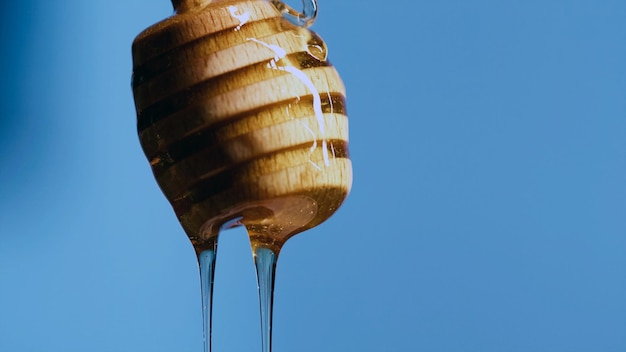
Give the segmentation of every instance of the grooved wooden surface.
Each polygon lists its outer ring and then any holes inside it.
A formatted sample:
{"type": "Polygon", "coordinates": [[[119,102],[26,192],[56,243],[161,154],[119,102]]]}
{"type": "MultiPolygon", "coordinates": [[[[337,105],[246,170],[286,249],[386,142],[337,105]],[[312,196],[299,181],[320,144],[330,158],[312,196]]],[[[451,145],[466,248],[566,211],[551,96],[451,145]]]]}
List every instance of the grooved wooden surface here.
{"type": "Polygon", "coordinates": [[[274,226],[271,235],[280,242],[300,231],[318,224],[334,213],[348,193],[351,185],[351,165],[348,155],[348,126],[345,105],[345,89],[336,71],[326,59],[325,45],[316,34],[285,21],[271,3],[265,0],[231,1],[217,0],[203,8],[183,11],[157,24],[140,34],[133,44],[133,89],[137,112],[140,141],[158,182],[192,240],[199,241],[215,236],[220,225],[235,217],[243,216],[242,222],[250,229],[267,229],[269,222],[274,226]]]}

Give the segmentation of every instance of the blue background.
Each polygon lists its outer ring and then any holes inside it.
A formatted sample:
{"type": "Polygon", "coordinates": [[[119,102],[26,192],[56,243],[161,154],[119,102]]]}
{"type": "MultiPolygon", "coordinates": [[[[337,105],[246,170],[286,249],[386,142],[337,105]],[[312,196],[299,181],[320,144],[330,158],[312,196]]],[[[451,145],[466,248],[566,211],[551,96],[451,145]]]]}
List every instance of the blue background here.
{"type": "MultiPolygon", "coordinates": [[[[331,59],[347,84],[354,172],[354,189],[343,207],[328,222],[289,241],[280,256],[276,285],[274,351],[626,351],[626,2],[621,0],[467,1],[324,1],[320,2],[320,16],[313,28],[328,42],[331,59]]],[[[141,30],[171,14],[171,5],[167,0],[51,1],[2,1],[0,11],[0,351],[202,351],[199,281],[193,250],[157,186],[137,141],[131,83],[131,41],[141,30]]],[[[221,238],[216,277],[213,351],[260,351],[260,337],[255,276],[246,235],[238,229],[221,238]]]]}

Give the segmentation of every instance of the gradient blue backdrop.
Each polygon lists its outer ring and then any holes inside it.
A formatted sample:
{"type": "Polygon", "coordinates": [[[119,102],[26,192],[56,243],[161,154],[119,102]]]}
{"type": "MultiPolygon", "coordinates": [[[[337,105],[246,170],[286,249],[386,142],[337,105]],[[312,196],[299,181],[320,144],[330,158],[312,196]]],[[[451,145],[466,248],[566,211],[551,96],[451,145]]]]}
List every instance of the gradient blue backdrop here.
{"type": "MultiPolygon", "coordinates": [[[[314,27],[329,44],[331,58],[347,85],[355,179],[352,195],[331,220],[287,243],[278,265],[274,351],[424,351],[431,352],[626,351],[626,2],[622,0],[464,1],[321,1],[319,18],[314,27]]],[[[98,0],[48,1],[2,1],[0,11],[0,351],[201,351],[202,341],[198,274],[193,251],[153,178],[137,141],[131,89],[131,41],[141,30],[172,13],[168,0],[98,0]]],[[[243,231],[235,231],[222,237],[216,274],[214,351],[260,351],[256,285],[250,251],[243,231]]]]}

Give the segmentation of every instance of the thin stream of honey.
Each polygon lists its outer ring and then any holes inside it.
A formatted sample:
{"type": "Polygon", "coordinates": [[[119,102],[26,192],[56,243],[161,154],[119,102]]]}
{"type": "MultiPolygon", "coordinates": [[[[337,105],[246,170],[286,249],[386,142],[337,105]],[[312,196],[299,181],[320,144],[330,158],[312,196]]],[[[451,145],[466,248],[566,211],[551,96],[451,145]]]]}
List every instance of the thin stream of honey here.
{"type": "Polygon", "coordinates": [[[200,252],[198,256],[200,272],[202,304],[203,330],[203,334],[204,352],[211,352],[212,332],[212,311],[214,278],[217,248],[217,241],[215,241],[213,248],[207,249],[200,252]]]}
{"type": "Polygon", "coordinates": [[[254,259],[257,275],[257,281],[259,289],[259,296],[261,320],[262,348],[262,352],[270,352],[272,348],[272,332],[273,304],[275,280],[276,265],[278,257],[278,253],[268,248],[260,247],[254,250],[254,259]]]}

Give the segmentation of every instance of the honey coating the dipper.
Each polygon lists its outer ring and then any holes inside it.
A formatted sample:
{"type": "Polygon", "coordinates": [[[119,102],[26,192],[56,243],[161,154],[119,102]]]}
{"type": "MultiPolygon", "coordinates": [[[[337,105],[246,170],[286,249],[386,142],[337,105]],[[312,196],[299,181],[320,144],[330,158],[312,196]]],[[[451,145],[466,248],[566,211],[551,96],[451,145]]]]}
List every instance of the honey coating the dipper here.
{"type": "Polygon", "coordinates": [[[137,126],[142,147],[150,163],[157,182],[174,209],[181,224],[197,249],[218,234],[220,226],[235,219],[246,226],[254,243],[278,250],[289,237],[321,223],[334,213],[348,194],[352,180],[352,171],[348,153],[348,125],[345,103],[345,88],[336,71],[327,59],[327,49],[321,38],[308,29],[291,24],[268,0],[230,1],[214,0],[207,5],[194,8],[180,7],[175,15],[147,29],[136,38],[133,44],[133,89],[137,112],[137,126]]]}

